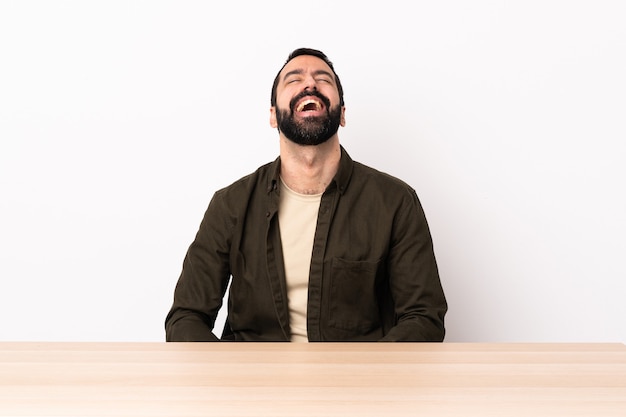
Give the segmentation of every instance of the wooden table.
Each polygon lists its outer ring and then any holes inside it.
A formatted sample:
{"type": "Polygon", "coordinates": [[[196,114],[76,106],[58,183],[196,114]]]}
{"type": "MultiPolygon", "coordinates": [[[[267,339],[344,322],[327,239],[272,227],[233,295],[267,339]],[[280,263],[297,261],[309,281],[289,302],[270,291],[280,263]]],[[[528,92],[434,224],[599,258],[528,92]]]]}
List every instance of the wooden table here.
{"type": "Polygon", "coordinates": [[[221,416],[321,417],[340,416],[482,416],[568,416],[626,416],[626,346],[622,344],[414,344],[368,343],[364,344],[214,343],[68,343],[0,342],[0,416],[221,416]]]}

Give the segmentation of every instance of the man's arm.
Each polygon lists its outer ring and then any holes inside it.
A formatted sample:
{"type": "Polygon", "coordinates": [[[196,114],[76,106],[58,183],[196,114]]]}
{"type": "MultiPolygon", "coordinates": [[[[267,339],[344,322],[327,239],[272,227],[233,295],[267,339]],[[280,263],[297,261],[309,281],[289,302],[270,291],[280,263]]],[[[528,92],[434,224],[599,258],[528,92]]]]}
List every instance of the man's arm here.
{"type": "Polygon", "coordinates": [[[166,318],[165,325],[167,341],[216,341],[220,339],[213,333],[215,321],[222,304],[230,276],[229,256],[231,223],[225,220],[223,204],[217,193],[209,205],[193,242],[190,246],[184,260],[182,271],[175,289],[173,305],[166,318]]]}
{"type": "Polygon", "coordinates": [[[394,234],[389,256],[389,269],[390,289],[394,301],[397,323],[381,341],[407,341],[442,342],[445,336],[444,317],[448,307],[441,284],[434,253],[431,235],[422,207],[414,190],[404,198],[402,209],[397,214],[394,226],[394,234]]]}

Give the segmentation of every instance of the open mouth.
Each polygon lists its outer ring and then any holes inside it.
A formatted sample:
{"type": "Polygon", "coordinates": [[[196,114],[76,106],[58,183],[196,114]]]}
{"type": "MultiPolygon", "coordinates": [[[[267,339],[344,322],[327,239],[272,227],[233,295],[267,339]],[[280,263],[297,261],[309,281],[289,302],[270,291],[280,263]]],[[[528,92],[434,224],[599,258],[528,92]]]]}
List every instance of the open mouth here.
{"type": "Polygon", "coordinates": [[[296,107],[295,110],[298,112],[305,112],[310,111],[314,112],[321,111],[323,108],[322,104],[319,100],[308,98],[310,99],[305,99],[300,102],[296,107]]]}

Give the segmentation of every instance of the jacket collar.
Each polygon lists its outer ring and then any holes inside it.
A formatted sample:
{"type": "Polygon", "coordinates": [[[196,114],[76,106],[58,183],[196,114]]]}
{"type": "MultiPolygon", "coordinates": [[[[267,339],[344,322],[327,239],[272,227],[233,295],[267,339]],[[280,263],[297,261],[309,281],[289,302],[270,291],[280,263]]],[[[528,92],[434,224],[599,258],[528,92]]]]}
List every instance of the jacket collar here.
{"type": "MultiPolygon", "coordinates": [[[[343,194],[347,188],[352,174],[354,162],[353,161],[343,146],[340,145],[341,152],[341,156],[338,170],[331,184],[335,184],[339,192],[343,194]]],[[[280,168],[281,162],[279,156],[271,163],[270,170],[270,174],[268,178],[267,189],[268,194],[269,193],[276,190],[277,194],[279,189],[278,185],[280,180],[280,168]]]]}

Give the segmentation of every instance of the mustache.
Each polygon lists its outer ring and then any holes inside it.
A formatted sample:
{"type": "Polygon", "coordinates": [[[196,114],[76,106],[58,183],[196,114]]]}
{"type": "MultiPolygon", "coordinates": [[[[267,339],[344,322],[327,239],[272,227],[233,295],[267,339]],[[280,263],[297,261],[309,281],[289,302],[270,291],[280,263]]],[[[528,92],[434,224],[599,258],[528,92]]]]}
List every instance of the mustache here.
{"type": "Polygon", "coordinates": [[[325,96],[316,90],[305,90],[297,95],[289,102],[289,107],[293,113],[296,103],[300,100],[305,97],[312,96],[319,98],[324,104],[327,109],[331,108],[330,107],[330,100],[325,96]]]}

